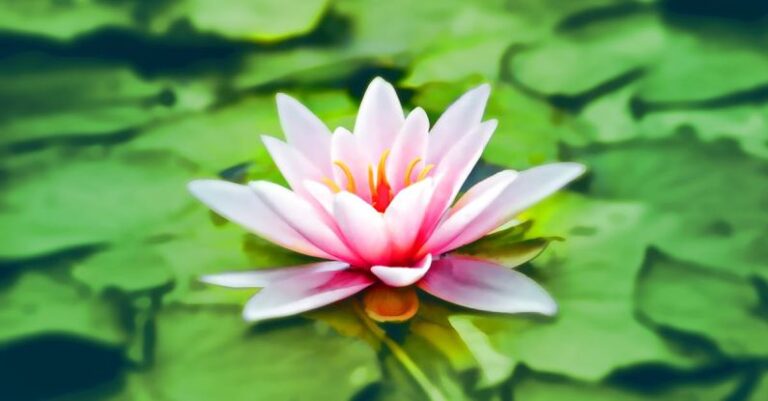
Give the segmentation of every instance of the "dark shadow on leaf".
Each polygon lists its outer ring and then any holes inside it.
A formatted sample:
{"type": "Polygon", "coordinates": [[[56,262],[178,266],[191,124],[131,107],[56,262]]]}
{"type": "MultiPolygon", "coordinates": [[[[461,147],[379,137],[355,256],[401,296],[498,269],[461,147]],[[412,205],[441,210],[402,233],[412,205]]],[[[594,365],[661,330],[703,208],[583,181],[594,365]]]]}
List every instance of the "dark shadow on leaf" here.
{"type": "Polygon", "coordinates": [[[0,386],[4,399],[19,401],[48,399],[65,395],[74,392],[84,391],[108,382],[115,381],[126,364],[123,355],[122,350],[79,338],[52,334],[44,336],[29,338],[3,346],[0,350],[0,386]]]}
{"type": "Polygon", "coordinates": [[[622,19],[640,13],[651,12],[655,10],[654,4],[648,4],[636,2],[628,2],[595,7],[576,12],[566,17],[557,24],[555,31],[564,33],[585,28],[593,24],[598,24],[608,21],[622,19]]]}

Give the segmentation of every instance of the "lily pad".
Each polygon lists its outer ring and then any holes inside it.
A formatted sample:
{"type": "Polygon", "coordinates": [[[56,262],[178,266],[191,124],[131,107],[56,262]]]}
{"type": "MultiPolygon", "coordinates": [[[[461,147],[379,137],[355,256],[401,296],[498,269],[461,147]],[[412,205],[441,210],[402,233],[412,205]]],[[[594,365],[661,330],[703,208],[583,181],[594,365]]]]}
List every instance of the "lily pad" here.
{"type": "Polygon", "coordinates": [[[216,33],[231,39],[240,39],[267,42],[282,40],[301,35],[310,31],[318,24],[328,5],[329,0],[310,0],[293,3],[289,6],[277,0],[238,1],[230,2],[223,8],[219,2],[212,0],[174,0],[155,15],[152,21],[152,29],[162,32],[180,19],[188,19],[199,31],[216,33]]]}
{"type": "Polygon", "coordinates": [[[362,341],[340,336],[324,324],[301,321],[285,322],[254,329],[244,323],[237,308],[210,308],[169,308],[158,315],[155,363],[149,370],[133,372],[125,391],[111,399],[116,400],[146,400],[169,399],[190,401],[219,399],[236,400],[248,400],[256,396],[276,400],[343,400],[348,399],[381,377],[373,350],[362,341]]]}
{"type": "Polygon", "coordinates": [[[527,49],[514,56],[510,65],[505,67],[510,68],[513,76],[525,86],[547,94],[573,95],[585,92],[603,83],[630,71],[642,68],[654,61],[665,45],[667,35],[658,16],[651,13],[643,13],[632,16],[604,21],[561,33],[553,39],[527,49]]]}
{"type": "Polygon", "coordinates": [[[514,388],[514,398],[529,401],[562,400],[585,401],[642,401],[650,399],[662,401],[694,400],[699,401],[722,401],[737,390],[739,382],[729,378],[722,380],[717,380],[704,383],[695,383],[677,386],[665,391],[648,393],[634,392],[611,386],[590,384],[560,379],[550,379],[533,376],[520,381],[514,388]]]}
{"type": "Polygon", "coordinates": [[[37,167],[36,171],[14,176],[7,181],[0,197],[0,231],[9,233],[0,244],[0,259],[26,258],[74,247],[108,243],[135,236],[143,237],[151,226],[165,221],[192,202],[184,187],[192,172],[175,157],[166,153],[148,153],[118,152],[113,154],[83,156],[71,161],[55,159],[37,167]]]}
{"type": "Polygon", "coordinates": [[[563,195],[551,199],[529,212],[535,223],[530,235],[553,235],[567,238],[566,242],[553,242],[549,249],[532,263],[534,268],[528,273],[551,293],[561,309],[552,321],[523,316],[474,318],[474,323],[489,335],[495,347],[514,362],[524,363],[535,370],[562,374],[588,381],[597,381],[618,368],[645,363],[656,363],[686,366],[695,363],[676,354],[655,334],[635,320],[633,309],[634,282],[642,263],[648,242],[648,233],[642,223],[645,211],[641,205],[597,200],[571,195],[563,195]]]}
{"type": "Polygon", "coordinates": [[[16,31],[33,34],[42,34],[62,39],[66,39],[88,31],[106,26],[130,26],[133,21],[131,14],[132,4],[125,2],[107,2],[95,0],[88,0],[73,2],[65,2],[54,0],[20,1],[10,0],[3,0],[0,4],[0,27],[5,30],[16,31]]]}
{"type": "Polygon", "coordinates": [[[594,175],[590,191],[598,196],[644,202],[649,208],[649,214],[642,224],[646,226],[656,225],[650,242],[672,257],[692,262],[718,271],[743,277],[758,275],[765,277],[766,228],[768,224],[768,181],[766,177],[768,166],[766,162],[746,157],[728,143],[703,144],[690,136],[679,135],[665,140],[641,141],[580,157],[591,169],[594,175]]]}
{"type": "Polygon", "coordinates": [[[735,92],[748,90],[768,83],[768,57],[760,44],[751,45],[734,41],[721,32],[709,32],[698,37],[676,38],[674,43],[667,47],[658,61],[649,71],[648,75],[643,79],[639,94],[642,100],[648,102],[688,102],[715,98],[735,92]]]}
{"type": "Polygon", "coordinates": [[[710,270],[669,260],[661,259],[648,266],[638,283],[638,307],[641,313],[657,324],[690,333],[697,333],[713,340],[722,352],[733,357],[751,357],[764,358],[768,353],[768,343],[763,340],[768,333],[768,319],[761,315],[759,310],[760,302],[757,290],[751,283],[742,279],[725,277],[710,270]]]}
{"type": "Polygon", "coordinates": [[[106,300],[87,290],[39,272],[27,272],[21,276],[13,286],[0,292],[0,302],[3,306],[0,310],[0,344],[29,337],[47,334],[62,334],[86,339],[113,346],[119,346],[125,342],[127,338],[121,327],[114,310],[106,300]]]}
{"type": "Polygon", "coordinates": [[[160,80],[151,81],[141,78],[129,68],[95,63],[76,63],[66,59],[46,57],[20,57],[5,63],[0,74],[0,100],[6,105],[0,112],[0,144],[5,145],[13,143],[49,139],[67,140],[73,138],[117,135],[126,130],[133,129],[152,121],[203,107],[211,101],[204,85],[188,84],[184,87],[160,80]]]}
{"type": "Polygon", "coordinates": [[[173,279],[171,272],[167,269],[165,260],[153,249],[151,244],[139,244],[129,243],[98,253],[75,265],[72,271],[73,276],[78,280],[88,285],[97,292],[107,289],[117,289],[127,292],[133,292],[160,287],[171,283],[173,279]]]}

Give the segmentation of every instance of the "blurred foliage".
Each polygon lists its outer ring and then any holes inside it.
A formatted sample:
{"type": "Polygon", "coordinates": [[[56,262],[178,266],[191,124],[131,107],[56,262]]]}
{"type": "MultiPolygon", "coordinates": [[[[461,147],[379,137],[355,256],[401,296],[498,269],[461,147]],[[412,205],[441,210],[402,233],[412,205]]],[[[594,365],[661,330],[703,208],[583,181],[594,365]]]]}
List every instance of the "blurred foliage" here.
{"type": "Polygon", "coordinates": [[[466,1],[340,0],[215,2],[211,0],[0,0],[0,352],[0,400],[386,400],[425,399],[412,371],[403,368],[403,354],[450,400],[765,400],[768,396],[768,57],[768,5],[755,0],[494,0],[466,1]],[[211,214],[186,193],[185,183],[193,178],[218,176],[235,181],[254,179],[282,180],[259,140],[259,134],[281,135],[273,98],[278,90],[296,96],[331,126],[351,126],[362,91],[375,75],[395,82],[407,108],[423,107],[433,120],[461,92],[483,81],[494,87],[486,115],[501,122],[472,180],[502,168],[520,169],[559,159],[587,163],[590,174],[521,217],[525,230],[504,232],[462,250],[508,263],[539,251],[541,256],[521,269],[548,288],[561,306],[556,319],[478,314],[424,296],[419,314],[408,323],[373,330],[358,319],[349,301],[295,318],[250,327],[240,320],[238,309],[254,291],[221,289],[199,283],[198,276],[226,270],[301,264],[307,259],[276,248],[211,214]]]}

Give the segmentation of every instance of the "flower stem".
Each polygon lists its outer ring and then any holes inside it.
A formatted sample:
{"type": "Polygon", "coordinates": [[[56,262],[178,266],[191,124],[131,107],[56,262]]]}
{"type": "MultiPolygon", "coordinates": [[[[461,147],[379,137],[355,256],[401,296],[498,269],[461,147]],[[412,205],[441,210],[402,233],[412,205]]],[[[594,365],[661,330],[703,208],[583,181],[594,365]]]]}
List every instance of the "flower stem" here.
{"type": "Polygon", "coordinates": [[[428,378],[424,373],[399,344],[388,336],[385,331],[369,318],[364,310],[357,302],[353,302],[355,311],[364,325],[379,341],[386,346],[419,386],[428,397],[430,401],[447,401],[447,399],[433,383],[428,378]]]}

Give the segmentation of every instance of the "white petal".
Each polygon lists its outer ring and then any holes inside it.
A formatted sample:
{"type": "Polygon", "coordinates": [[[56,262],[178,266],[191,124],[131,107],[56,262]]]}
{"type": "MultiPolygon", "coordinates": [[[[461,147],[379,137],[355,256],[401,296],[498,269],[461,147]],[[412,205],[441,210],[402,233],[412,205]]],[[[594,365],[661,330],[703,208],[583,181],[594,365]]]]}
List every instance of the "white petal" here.
{"type": "Polygon", "coordinates": [[[364,259],[370,264],[387,264],[390,248],[388,237],[387,228],[382,215],[371,206],[357,196],[347,192],[336,193],[334,204],[334,213],[339,227],[348,244],[364,259]]]}
{"type": "Polygon", "coordinates": [[[300,152],[286,143],[278,139],[267,136],[262,136],[262,140],[273,160],[284,177],[293,190],[299,193],[306,193],[302,183],[306,180],[312,180],[321,181],[324,176],[321,171],[317,168],[300,152]]]}
{"type": "Polygon", "coordinates": [[[432,262],[431,255],[427,254],[415,267],[396,267],[377,265],[371,267],[371,272],[384,283],[393,287],[403,287],[411,285],[419,281],[428,271],[432,262]]]}
{"type": "Polygon", "coordinates": [[[489,84],[483,84],[469,91],[448,107],[435,124],[430,134],[430,142],[427,159],[428,163],[438,163],[451,147],[459,141],[466,135],[470,134],[474,128],[481,120],[490,92],[489,84]]]}
{"type": "Polygon", "coordinates": [[[317,210],[310,203],[289,190],[279,185],[263,181],[249,183],[261,200],[297,232],[318,248],[340,260],[354,264],[359,264],[363,262],[347,246],[336,231],[323,220],[317,210]]]}
{"type": "Polygon", "coordinates": [[[387,161],[386,169],[386,173],[392,189],[395,194],[405,187],[405,177],[409,164],[418,158],[422,159],[411,173],[411,182],[415,181],[415,177],[426,165],[425,156],[428,140],[429,121],[427,116],[423,109],[417,107],[407,117],[391,148],[391,152],[387,161]]]}
{"type": "Polygon", "coordinates": [[[489,120],[479,125],[472,134],[465,136],[451,148],[435,169],[435,189],[428,214],[425,219],[425,226],[431,226],[437,223],[446,209],[450,206],[461,187],[480,157],[484,149],[491,137],[497,125],[496,120],[489,120]]]}
{"type": "Polygon", "coordinates": [[[192,194],[218,214],[242,226],[252,232],[268,240],[286,248],[307,255],[330,259],[330,255],[310,243],[260,200],[253,190],[246,186],[219,180],[197,180],[189,183],[188,188],[192,194]]]}
{"type": "Polygon", "coordinates": [[[373,279],[362,273],[351,269],[336,271],[319,272],[304,276],[299,280],[282,280],[266,287],[249,300],[243,312],[243,317],[250,322],[289,316],[301,313],[321,307],[351,296],[361,291],[373,283],[373,279]]]}
{"type": "Polygon", "coordinates": [[[418,284],[423,290],[437,297],[452,303],[474,309],[493,312],[508,313],[536,313],[553,316],[557,310],[556,304],[546,291],[532,280],[521,273],[490,262],[469,258],[453,256],[435,261],[428,273],[418,284]]]}
{"type": "MultiPolygon", "coordinates": [[[[339,161],[344,163],[349,168],[354,181],[356,190],[354,192],[367,201],[371,201],[371,195],[368,183],[368,176],[367,171],[368,167],[371,163],[368,158],[368,154],[360,144],[359,138],[347,130],[340,127],[335,130],[332,137],[332,158],[334,162],[339,161]]],[[[334,180],[342,190],[350,190],[350,186],[346,176],[341,168],[334,166],[333,170],[334,180]]]]}
{"type": "Polygon", "coordinates": [[[448,244],[442,247],[441,252],[445,252],[475,241],[508,221],[522,211],[555,192],[582,174],[585,170],[583,165],[576,163],[556,163],[535,167],[519,173],[518,177],[505,188],[503,192],[485,207],[470,223],[466,224],[457,237],[448,244]]]}
{"type": "Polygon", "coordinates": [[[410,251],[420,231],[432,194],[434,188],[432,178],[427,179],[412,185],[399,192],[388,206],[384,214],[384,219],[387,225],[391,241],[396,250],[401,251],[410,251]]]}
{"type": "Polygon", "coordinates": [[[448,216],[443,220],[432,235],[423,246],[423,250],[439,254],[443,252],[444,246],[452,241],[472,222],[490,206],[517,177],[517,172],[510,170],[505,170],[485,179],[468,190],[457,202],[449,212],[448,216]]]}
{"type": "Polygon", "coordinates": [[[327,213],[332,216],[333,212],[332,213],[334,195],[328,186],[314,181],[307,180],[303,183],[305,188],[309,194],[323,209],[327,213]]]}
{"type": "Polygon", "coordinates": [[[201,281],[210,284],[234,288],[261,288],[285,279],[294,280],[301,280],[304,276],[322,272],[343,270],[349,267],[348,263],[333,261],[308,264],[299,266],[264,269],[259,269],[247,271],[237,271],[208,275],[201,277],[201,281]]]}
{"type": "Polygon", "coordinates": [[[331,161],[330,157],[331,133],[324,123],[308,109],[295,99],[287,95],[279,93],[276,98],[281,125],[289,144],[299,151],[325,175],[331,177],[331,161]]]}
{"type": "Polygon", "coordinates": [[[404,121],[403,111],[395,90],[392,85],[377,76],[369,85],[362,99],[360,107],[355,124],[354,131],[355,135],[359,136],[370,158],[377,161],[385,150],[390,148],[404,121]]]}

